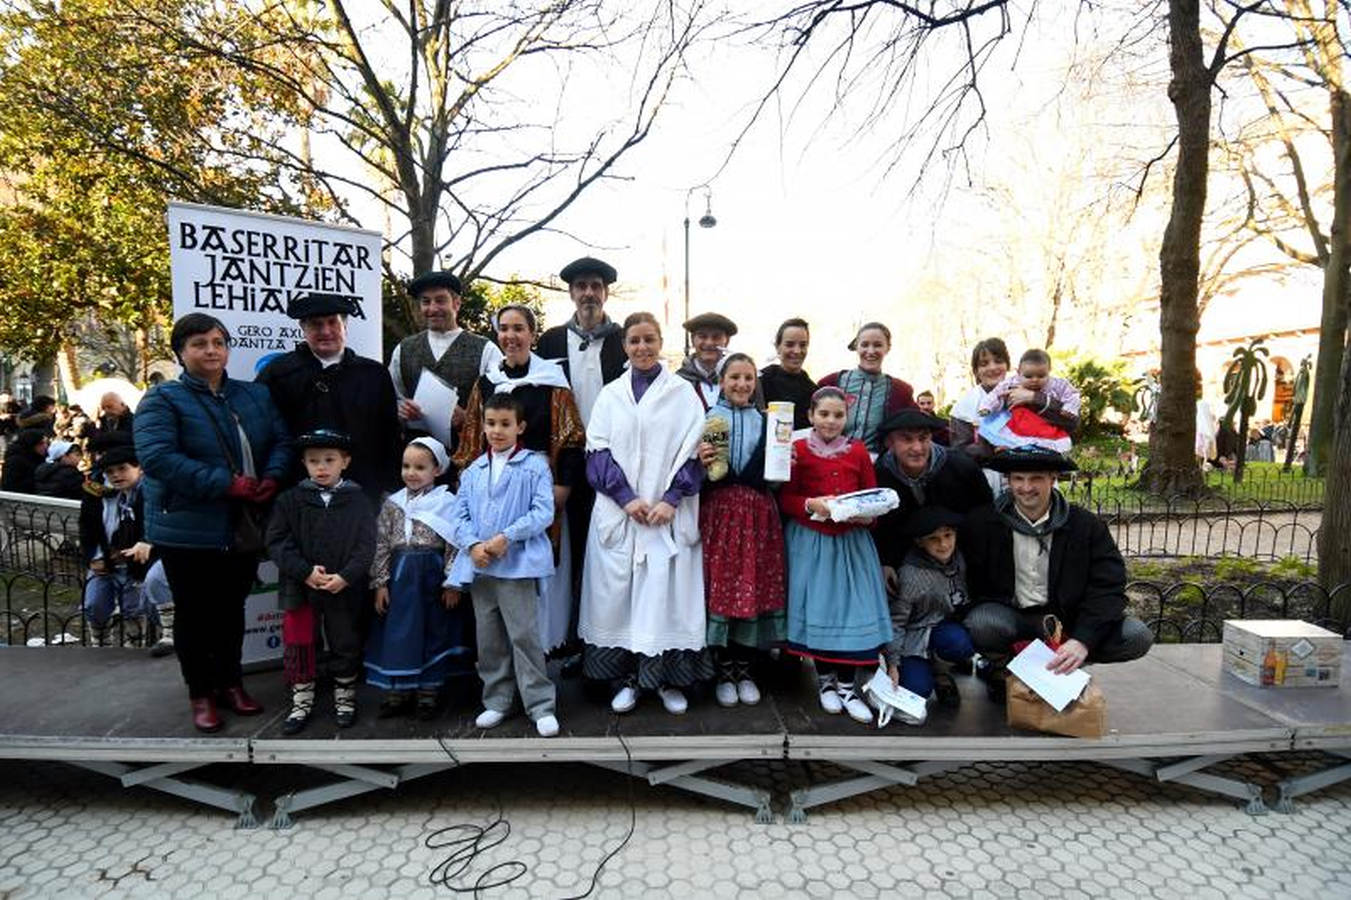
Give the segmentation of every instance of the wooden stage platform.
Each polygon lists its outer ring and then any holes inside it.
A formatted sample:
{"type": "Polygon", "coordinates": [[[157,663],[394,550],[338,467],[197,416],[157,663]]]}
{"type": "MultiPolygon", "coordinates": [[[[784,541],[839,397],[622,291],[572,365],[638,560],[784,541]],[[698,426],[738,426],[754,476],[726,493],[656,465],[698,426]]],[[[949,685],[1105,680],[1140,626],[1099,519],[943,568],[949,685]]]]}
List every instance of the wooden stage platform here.
{"type": "Polygon", "coordinates": [[[767,687],[761,705],[721,709],[708,697],[694,697],[687,715],[671,716],[650,696],[631,715],[614,716],[604,702],[585,697],[579,681],[560,681],[560,737],[542,740],[522,715],[486,733],[472,725],[477,709],[465,704],[429,722],[377,719],[378,691],[362,686],[357,725],[339,732],[332,723],[330,702],[322,688],[314,719],[299,737],[280,734],[288,700],[279,671],[249,675],[246,686],[268,709],[262,717],[240,718],[225,712],[226,728],[204,737],[193,729],[175,659],[151,659],[142,651],[102,648],[4,648],[0,655],[0,758],[57,760],[117,777],[123,785],[154,788],[236,813],[242,826],[256,825],[253,795],[185,777],[194,769],[213,764],[297,765],[325,771],[335,780],[274,798],[273,826],[285,827],[295,812],[469,763],[584,762],[749,807],[760,821],[772,820],[771,796],[762,788],[728,782],[713,771],[732,762],[755,760],[829,761],[851,772],[842,780],[796,789],[786,800],[789,821],[802,821],[810,807],[982,761],[1086,760],[1234,798],[1255,814],[1267,811],[1261,787],[1209,769],[1235,756],[1321,749],[1337,757],[1338,765],[1279,783],[1276,809],[1286,810],[1297,795],[1351,778],[1351,688],[1263,689],[1249,686],[1220,671],[1220,645],[1159,645],[1143,660],[1090,670],[1108,698],[1110,734],[1099,740],[1074,739],[1013,731],[974,677],[958,678],[964,702],[955,712],[933,707],[927,724],[917,728],[895,722],[881,731],[820,711],[807,670],[767,687]]]}

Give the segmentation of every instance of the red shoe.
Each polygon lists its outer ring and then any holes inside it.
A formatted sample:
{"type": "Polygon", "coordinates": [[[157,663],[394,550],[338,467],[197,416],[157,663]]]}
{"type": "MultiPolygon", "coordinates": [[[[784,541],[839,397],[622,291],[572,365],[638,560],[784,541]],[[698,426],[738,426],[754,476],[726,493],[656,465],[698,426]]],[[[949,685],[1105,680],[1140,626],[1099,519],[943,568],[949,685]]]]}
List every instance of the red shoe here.
{"type": "Polygon", "coordinates": [[[257,715],[263,712],[263,706],[246,693],[241,685],[218,691],[218,701],[238,715],[247,716],[257,715]]]}
{"type": "Polygon", "coordinates": [[[201,698],[192,698],[190,701],[193,713],[193,724],[200,731],[210,733],[218,731],[222,728],[222,721],[218,714],[214,700],[208,696],[201,698]]]}

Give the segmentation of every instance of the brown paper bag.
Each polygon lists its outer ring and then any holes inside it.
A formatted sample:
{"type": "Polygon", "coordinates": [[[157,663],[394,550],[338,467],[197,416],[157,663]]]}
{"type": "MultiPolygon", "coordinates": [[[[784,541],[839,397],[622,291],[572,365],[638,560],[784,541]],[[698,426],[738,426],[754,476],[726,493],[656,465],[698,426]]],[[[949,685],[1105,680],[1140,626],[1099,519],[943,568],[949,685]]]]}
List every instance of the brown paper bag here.
{"type": "Polygon", "coordinates": [[[1077,700],[1073,701],[1061,712],[1057,712],[1021,680],[1010,674],[1007,678],[1007,723],[1010,727],[1074,737],[1099,738],[1107,733],[1107,707],[1105,697],[1095,683],[1090,682],[1077,700]]]}

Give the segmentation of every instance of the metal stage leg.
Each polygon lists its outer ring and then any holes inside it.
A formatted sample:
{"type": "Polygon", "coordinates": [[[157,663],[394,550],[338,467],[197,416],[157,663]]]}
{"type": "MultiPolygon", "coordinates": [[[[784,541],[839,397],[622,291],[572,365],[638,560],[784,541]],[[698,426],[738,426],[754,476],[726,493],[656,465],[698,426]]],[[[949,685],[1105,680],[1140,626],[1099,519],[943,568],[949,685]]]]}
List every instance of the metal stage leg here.
{"type": "Polygon", "coordinates": [[[665,785],[754,809],[754,819],[757,824],[772,824],[773,818],[770,793],[763,789],[712,778],[699,777],[697,773],[739,761],[734,759],[696,760],[659,767],[643,762],[595,761],[592,765],[632,776],[645,778],[651,785],[665,785]]]}
{"type": "Polygon", "coordinates": [[[1200,771],[1210,766],[1232,758],[1234,754],[1224,755],[1199,756],[1165,764],[1158,763],[1148,759],[1125,759],[1099,760],[1100,764],[1153,778],[1163,783],[1181,783],[1203,791],[1244,801],[1244,809],[1251,815],[1264,815],[1269,811],[1264,801],[1261,787],[1253,783],[1200,771]]]}
{"type": "Polygon", "coordinates": [[[258,823],[254,810],[255,796],[246,792],[222,788],[193,780],[173,777],[205,766],[201,763],[169,763],[152,765],[139,768],[116,762],[65,760],[67,764],[118,779],[124,787],[142,786],[237,814],[236,828],[248,829],[256,827],[258,823]]]}
{"type": "Polygon", "coordinates": [[[381,789],[392,789],[405,782],[456,767],[458,762],[408,764],[397,766],[391,771],[356,765],[310,765],[306,767],[342,776],[342,780],[317,787],[280,795],[274,801],[274,815],[270,826],[277,830],[293,827],[292,813],[381,789]]]}
{"type": "MultiPolygon", "coordinates": [[[[1278,798],[1274,808],[1281,813],[1294,813],[1294,798],[1328,786],[1351,780],[1351,763],[1344,763],[1339,765],[1327,768],[1305,775],[1284,779],[1278,783],[1278,798]]],[[[1329,754],[1342,759],[1351,760],[1351,753],[1336,751],[1329,754]]]]}
{"type": "Polygon", "coordinates": [[[969,765],[972,761],[958,760],[938,760],[920,761],[903,766],[867,760],[852,760],[846,761],[830,760],[833,764],[864,773],[861,777],[853,777],[791,791],[787,818],[790,824],[804,824],[807,818],[807,809],[861,794],[900,785],[911,787],[916,785],[920,778],[969,765]]]}

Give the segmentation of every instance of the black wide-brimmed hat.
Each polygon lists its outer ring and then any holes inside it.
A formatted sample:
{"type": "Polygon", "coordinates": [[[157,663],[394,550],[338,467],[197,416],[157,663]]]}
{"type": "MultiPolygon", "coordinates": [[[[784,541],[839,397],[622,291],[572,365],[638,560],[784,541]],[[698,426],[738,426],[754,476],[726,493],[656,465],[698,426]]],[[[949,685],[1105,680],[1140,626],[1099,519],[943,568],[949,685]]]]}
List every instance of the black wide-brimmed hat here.
{"type": "Polygon", "coordinates": [[[617,280],[617,270],[611,265],[597,258],[586,256],[575,260],[563,268],[559,274],[561,279],[566,283],[570,284],[577,278],[584,275],[598,275],[607,286],[617,280]]]}
{"type": "Polygon", "coordinates": [[[138,458],[133,443],[125,442],[116,445],[102,454],[99,458],[99,465],[105,470],[118,465],[127,464],[139,466],[138,458]]]}
{"type": "Polygon", "coordinates": [[[356,313],[356,305],[350,297],[334,293],[312,292],[290,300],[287,306],[286,314],[289,318],[300,320],[311,317],[333,315],[350,315],[356,313]]]}
{"type": "Polygon", "coordinates": [[[409,296],[415,299],[424,291],[434,288],[446,288],[458,296],[463,294],[463,289],[461,281],[454,273],[444,270],[426,272],[409,282],[407,289],[409,296]]]}
{"type": "Polygon", "coordinates": [[[1076,471],[1078,466],[1070,459],[1057,451],[1031,446],[999,451],[983,463],[984,467],[1005,474],[1016,472],[1044,472],[1059,473],[1076,471]]]}
{"type": "Polygon", "coordinates": [[[938,505],[931,505],[918,508],[905,519],[904,531],[907,536],[916,539],[930,535],[942,527],[958,528],[964,519],[962,515],[946,507],[938,505]]]}
{"type": "Polygon", "coordinates": [[[311,449],[336,449],[350,454],[352,443],[350,436],[338,430],[324,428],[310,431],[299,436],[295,441],[295,445],[298,450],[311,449]]]}
{"type": "Polygon", "coordinates": [[[903,408],[880,423],[877,429],[878,436],[883,437],[890,432],[900,430],[939,430],[948,426],[946,421],[928,413],[916,406],[903,408]]]}
{"type": "Polygon", "coordinates": [[[730,318],[714,312],[707,312],[693,317],[685,322],[683,326],[686,331],[692,333],[701,330],[713,330],[722,331],[730,337],[738,333],[737,325],[730,318]]]}

